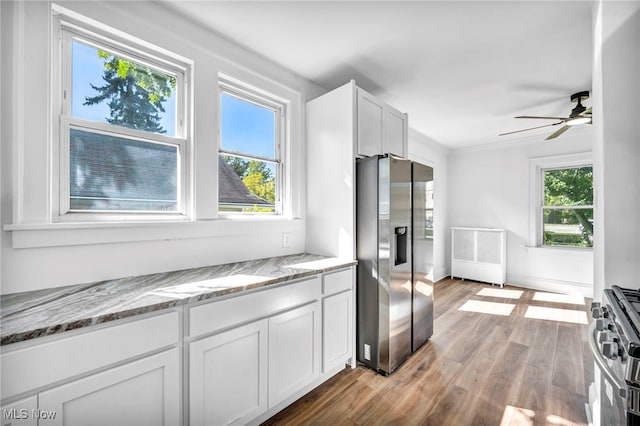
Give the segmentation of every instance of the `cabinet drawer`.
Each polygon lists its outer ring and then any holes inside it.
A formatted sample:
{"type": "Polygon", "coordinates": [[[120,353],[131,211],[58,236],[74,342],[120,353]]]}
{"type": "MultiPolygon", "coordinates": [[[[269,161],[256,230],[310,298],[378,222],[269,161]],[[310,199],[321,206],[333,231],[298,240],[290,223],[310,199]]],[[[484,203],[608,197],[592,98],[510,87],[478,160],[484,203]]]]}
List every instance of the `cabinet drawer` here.
{"type": "Polygon", "coordinates": [[[352,269],[349,269],[336,272],[328,273],[323,276],[323,293],[325,296],[338,293],[343,291],[352,289],[353,279],[353,274],[352,269]]]}
{"type": "Polygon", "coordinates": [[[1,354],[2,366],[2,399],[6,398],[100,368],[164,347],[178,343],[179,337],[179,313],[174,312],[103,328],[64,338],[49,340],[45,343],[11,351],[10,347],[1,354]]]}
{"type": "Polygon", "coordinates": [[[241,324],[266,317],[285,310],[305,304],[320,298],[321,294],[320,277],[316,276],[296,283],[279,286],[275,288],[259,291],[197,306],[190,309],[189,314],[189,336],[195,336],[228,328],[237,324],[241,324]]]}

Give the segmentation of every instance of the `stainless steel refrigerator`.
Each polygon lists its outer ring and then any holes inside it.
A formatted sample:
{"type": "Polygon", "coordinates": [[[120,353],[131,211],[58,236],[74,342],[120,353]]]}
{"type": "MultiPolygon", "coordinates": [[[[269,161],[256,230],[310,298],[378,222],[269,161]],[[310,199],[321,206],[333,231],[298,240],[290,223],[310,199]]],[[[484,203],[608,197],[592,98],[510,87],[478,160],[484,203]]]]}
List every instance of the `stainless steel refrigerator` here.
{"type": "Polygon", "coordinates": [[[433,168],[387,155],[356,160],[356,234],[358,267],[357,272],[357,357],[360,362],[384,374],[389,374],[433,335],[433,285],[432,281],[433,251],[433,168]]]}

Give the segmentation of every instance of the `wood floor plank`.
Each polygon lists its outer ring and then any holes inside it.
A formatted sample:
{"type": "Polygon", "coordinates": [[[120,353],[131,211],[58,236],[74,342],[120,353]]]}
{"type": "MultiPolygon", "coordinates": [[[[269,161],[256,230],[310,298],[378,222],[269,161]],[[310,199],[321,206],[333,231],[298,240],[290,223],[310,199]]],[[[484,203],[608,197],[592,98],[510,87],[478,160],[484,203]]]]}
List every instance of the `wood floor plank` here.
{"type": "Polygon", "coordinates": [[[593,377],[593,362],[587,340],[587,325],[527,317],[529,306],[582,311],[587,312],[589,301],[584,304],[536,300],[535,291],[507,286],[506,289],[523,291],[519,299],[504,298],[483,290],[498,288],[485,284],[446,278],[434,285],[434,336],[390,376],[383,376],[363,366],[345,370],[267,421],[266,425],[459,425],[488,426],[561,424],[566,425],[586,425],[585,404],[588,398],[587,388],[593,377]],[[492,303],[487,310],[476,312],[459,310],[467,301],[492,303]],[[507,305],[515,305],[509,315],[496,315],[507,305]]]}

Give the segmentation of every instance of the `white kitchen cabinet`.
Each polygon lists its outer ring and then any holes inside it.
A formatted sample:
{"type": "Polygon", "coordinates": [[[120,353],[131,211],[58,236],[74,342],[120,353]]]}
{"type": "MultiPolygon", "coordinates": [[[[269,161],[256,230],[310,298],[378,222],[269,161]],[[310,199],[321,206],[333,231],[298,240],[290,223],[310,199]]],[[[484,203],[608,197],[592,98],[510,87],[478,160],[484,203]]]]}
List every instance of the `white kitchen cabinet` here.
{"type": "Polygon", "coordinates": [[[191,343],[189,354],[189,385],[190,389],[189,408],[189,424],[193,426],[240,424],[244,424],[267,411],[267,345],[268,319],[263,319],[191,343]]]}
{"type": "Polygon", "coordinates": [[[323,372],[329,372],[337,368],[343,367],[348,363],[355,367],[353,352],[355,344],[354,322],[355,318],[355,308],[353,299],[354,289],[354,278],[353,269],[349,269],[323,274],[323,372]]]}
{"type": "Polygon", "coordinates": [[[356,105],[356,121],[357,125],[356,144],[355,156],[365,157],[390,153],[405,158],[407,153],[407,145],[408,141],[407,134],[407,115],[402,113],[393,107],[385,103],[361,88],[356,87],[357,98],[356,105]]]}
{"type": "Polygon", "coordinates": [[[369,93],[358,87],[357,92],[357,155],[366,157],[383,153],[385,132],[384,124],[385,108],[385,104],[369,93]]]}
{"type": "Polygon", "coordinates": [[[323,371],[326,372],[338,367],[345,365],[348,359],[352,357],[353,339],[352,327],[353,303],[353,294],[351,290],[323,298],[323,371]]]}
{"type": "Polygon", "coordinates": [[[131,426],[161,425],[170,426],[181,424],[180,367],[180,356],[179,349],[176,348],[154,355],[77,380],[41,393],[38,406],[40,413],[57,413],[45,423],[54,426],[62,425],[69,426],[103,425],[108,426],[124,425],[131,426]]]}
{"type": "Polygon", "coordinates": [[[269,406],[272,407],[309,385],[320,376],[321,340],[321,313],[320,302],[315,302],[269,318],[269,357],[268,362],[269,406]]]}
{"type": "Polygon", "coordinates": [[[403,158],[407,158],[408,154],[407,150],[408,132],[408,123],[407,114],[403,113],[387,104],[384,105],[384,135],[382,153],[390,153],[403,158]]]}
{"type": "MultiPolygon", "coordinates": [[[[8,404],[2,407],[2,411],[1,426],[37,426],[38,422],[39,414],[37,402],[37,396],[31,396],[31,397],[8,404]]],[[[47,412],[44,416],[48,418],[47,412]]]]}

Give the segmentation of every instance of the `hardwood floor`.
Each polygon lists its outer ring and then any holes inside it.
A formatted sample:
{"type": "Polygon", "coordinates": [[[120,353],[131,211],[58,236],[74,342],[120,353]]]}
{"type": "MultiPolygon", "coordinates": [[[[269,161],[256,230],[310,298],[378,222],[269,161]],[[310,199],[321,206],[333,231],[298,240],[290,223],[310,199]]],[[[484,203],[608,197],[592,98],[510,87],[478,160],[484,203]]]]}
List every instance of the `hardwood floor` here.
{"type": "Polygon", "coordinates": [[[547,301],[544,293],[507,286],[504,293],[496,286],[465,281],[445,279],[435,284],[435,332],[430,341],[410,357],[398,370],[386,377],[362,366],[345,370],[267,421],[266,425],[370,425],[385,424],[408,425],[587,425],[585,406],[588,402],[588,385],[593,379],[593,365],[587,342],[588,300],[569,300],[547,301]],[[499,297],[495,294],[517,296],[512,291],[522,291],[519,298],[499,297]],[[557,319],[536,319],[548,315],[557,319]]]}

